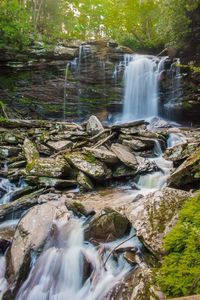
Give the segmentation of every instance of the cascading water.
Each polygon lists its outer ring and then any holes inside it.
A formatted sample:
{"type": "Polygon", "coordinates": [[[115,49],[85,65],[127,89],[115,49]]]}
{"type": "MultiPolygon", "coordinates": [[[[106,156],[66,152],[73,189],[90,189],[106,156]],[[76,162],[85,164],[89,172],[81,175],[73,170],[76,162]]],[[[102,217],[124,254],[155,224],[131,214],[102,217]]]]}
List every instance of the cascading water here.
{"type": "Polygon", "coordinates": [[[163,67],[163,63],[157,63],[158,58],[141,55],[126,56],[125,57],[125,91],[123,113],[123,121],[129,121],[142,118],[146,118],[158,115],[158,72],[161,72],[161,68],[163,67]]]}
{"type": "MultiPolygon", "coordinates": [[[[83,240],[84,229],[80,221],[73,219],[68,223],[60,227],[57,232],[58,236],[48,243],[42,254],[38,259],[33,267],[27,280],[25,281],[17,295],[16,300],[63,300],[67,299],[80,300],[101,300],[108,292],[132,267],[123,259],[123,255],[119,255],[118,262],[111,258],[107,261],[105,267],[105,255],[99,255],[104,249],[116,246],[116,243],[100,245],[99,250],[89,243],[83,240]],[[90,271],[86,275],[87,263],[90,271]],[[63,233],[67,237],[63,240],[63,233]]],[[[134,246],[134,238],[130,238],[129,245],[134,246]]],[[[106,257],[109,251],[105,251],[106,257]]],[[[137,238],[135,244],[138,246],[137,238]]]]}

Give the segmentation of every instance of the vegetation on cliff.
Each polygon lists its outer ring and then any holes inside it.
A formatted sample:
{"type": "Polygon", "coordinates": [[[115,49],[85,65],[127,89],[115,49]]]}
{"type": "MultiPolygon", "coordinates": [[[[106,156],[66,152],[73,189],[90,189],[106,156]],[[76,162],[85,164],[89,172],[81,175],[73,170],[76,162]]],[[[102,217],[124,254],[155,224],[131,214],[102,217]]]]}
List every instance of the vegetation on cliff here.
{"type": "Polygon", "coordinates": [[[190,1],[186,0],[162,0],[158,1],[152,0],[145,1],[135,0],[122,1],[114,0],[96,0],[92,1],[84,0],[79,1],[75,0],[60,0],[56,1],[52,0],[36,0],[32,1],[28,0],[2,0],[0,3],[0,47],[10,46],[18,48],[22,48],[32,43],[36,40],[42,41],[47,44],[57,42],[61,39],[73,39],[77,38],[84,39],[112,38],[128,46],[132,46],[134,49],[155,47],[166,44],[180,45],[189,31],[189,26],[191,22],[191,15],[193,11],[197,9],[200,3],[199,0],[194,0],[190,1]]]}
{"type": "Polygon", "coordinates": [[[200,294],[200,192],[196,196],[188,200],[181,211],[177,225],[172,230],[165,239],[164,245],[167,252],[163,260],[163,263],[158,275],[158,283],[164,292],[169,296],[181,296],[195,294],[200,294]]]}

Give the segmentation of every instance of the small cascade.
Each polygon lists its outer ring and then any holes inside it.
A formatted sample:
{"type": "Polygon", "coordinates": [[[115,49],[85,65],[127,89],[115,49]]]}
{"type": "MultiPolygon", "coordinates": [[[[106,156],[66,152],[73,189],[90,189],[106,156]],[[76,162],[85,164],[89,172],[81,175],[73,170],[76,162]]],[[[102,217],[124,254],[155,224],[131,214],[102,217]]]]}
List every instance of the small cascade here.
{"type": "Polygon", "coordinates": [[[11,201],[13,193],[22,189],[26,186],[26,183],[24,181],[20,181],[16,186],[16,184],[9,182],[11,181],[5,178],[0,178],[0,205],[3,204],[5,204],[11,201]]]}
{"type": "Polygon", "coordinates": [[[125,55],[124,61],[125,67],[125,91],[123,113],[123,117],[124,121],[128,121],[136,119],[152,117],[158,115],[158,72],[160,72],[164,65],[163,60],[158,63],[158,58],[154,57],[142,55],[125,55]]]}
{"type": "Polygon", "coordinates": [[[186,137],[181,133],[170,133],[167,143],[167,147],[170,148],[180,144],[183,144],[187,142],[186,137]]]}
{"type": "MultiPolygon", "coordinates": [[[[88,242],[84,242],[83,238],[84,230],[82,222],[73,219],[58,229],[58,236],[49,242],[43,252],[33,266],[29,276],[22,286],[17,295],[16,300],[63,300],[67,299],[80,300],[102,300],[106,295],[115,285],[132,267],[124,260],[123,255],[119,254],[119,258],[116,262],[111,256],[106,263],[106,269],[104,263],[110,252],[120,241],[104,244],[98,249],[88,242]],[[99,252],[106,248],[106,254],[102,256],[99,252]]],[[[134,246],[138,246],[139,241],[134,242],[132,235],[128,245],[134,246]]]]}
{"type": "Polygon", "coordinates": [[[143,175],[140,176],[137,185],[139,187],[141,195],[142,194],[147,194],[151,191],[156,191],[154,190],[160,189],[165,186],[171,170],[174,164],[170,161],[165,160],[162,156],[163,152],[161,147],[159,141],[155,140],[154,150],[154,154],[156,157],[149,159],[152,160],[156,163],[160,170],[159,171],[143,175]]]}

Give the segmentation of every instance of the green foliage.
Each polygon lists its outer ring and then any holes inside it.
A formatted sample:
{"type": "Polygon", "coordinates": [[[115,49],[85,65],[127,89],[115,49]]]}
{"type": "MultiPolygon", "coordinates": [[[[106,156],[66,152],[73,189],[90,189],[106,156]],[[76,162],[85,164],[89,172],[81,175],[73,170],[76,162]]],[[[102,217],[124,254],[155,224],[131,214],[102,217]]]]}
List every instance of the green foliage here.
{"type": "Polygon", "coordinates": [[[54,44],[63,39],[105,39],[112,38],[122,43],[135,49],[142,48],[149,48],[165,44],[176,45],[180,45],[189,30],[190,21],[190,13],[200,5],[200,0],[191,0],[188,6],[188,0],[128,0],[124,1],[116,0],[73,0],[69,1],[65,0],[0,0],[0,47],[11,46],[19,49],[25,47],[30,44],[35,40],[42,41],[47,44],[54,44]]]}
{"type": "Polygon", "coordinates": [[[162,266],[158,273],[157,282],[165,293],[169,296],[183,296],[193,294],[200,294],[200,193],[187,201],[180,213],[178,223],[168,235],[165,240],[164,243],[167,253],[164,258],[162,266]]]}
{"type": "Polygon", "coordinates": [[[191,64],[186,65],[178,64],[177,65],[178,67],[190,69],[192,72],[196,73],[200,73],[200,67],[199,66],[195,66],[191,64]]]}

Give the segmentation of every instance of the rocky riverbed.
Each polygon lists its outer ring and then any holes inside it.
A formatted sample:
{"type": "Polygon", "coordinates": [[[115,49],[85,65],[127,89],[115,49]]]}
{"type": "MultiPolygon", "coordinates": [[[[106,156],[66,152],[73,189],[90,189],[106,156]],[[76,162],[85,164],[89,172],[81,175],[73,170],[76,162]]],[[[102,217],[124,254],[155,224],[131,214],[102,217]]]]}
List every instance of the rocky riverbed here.
{"type": "MultiPolygon", "coordinates": [[[[4,299],[30,299],[22,297],[31,281],[30,269],[35,265],[36,258],[50,247],[49,240],[60,249],[64,247],[62,243],[69,238],[70,222],[75,218],[84,218],[84,241],[89,242],[98,250],[102,258],[101,267],[106,273],[105,262],[109,255],[119,266],[122,258],[130,265],[124,275],[110,285],[110,290],[97,299],[165,299],[153,282],[152,270],[161,260],[164,252],[162,240],[176,223],[179,212],[186,199],[188,199],[199,185],[200,179],[200,129],[180,128],[159,119],[154,119],[150,124],[143,120],[119,125],[104,125],[93,115],[83,124],[30,120],[2,120],[0,126],[0,141],[1,175],[0,190],[1,195],[0,212],[0,244],[2,272],[0,276],[0,296],[4,299]],[[119,244],[123,241],[130,238],[131,244],[119,244]]],[[[98,277],[90,257],[87,253],[84,263],[84,283],[88,278],[98,286],[98,277]]]]}

